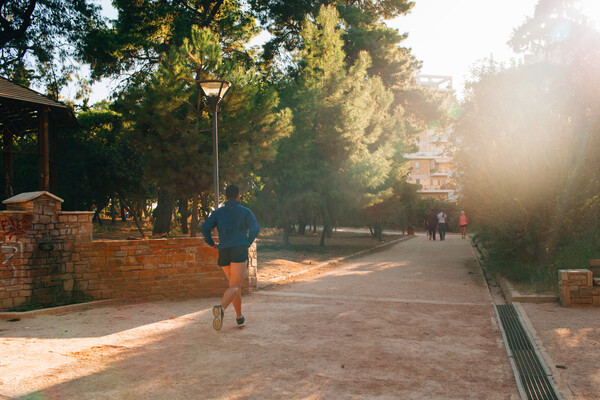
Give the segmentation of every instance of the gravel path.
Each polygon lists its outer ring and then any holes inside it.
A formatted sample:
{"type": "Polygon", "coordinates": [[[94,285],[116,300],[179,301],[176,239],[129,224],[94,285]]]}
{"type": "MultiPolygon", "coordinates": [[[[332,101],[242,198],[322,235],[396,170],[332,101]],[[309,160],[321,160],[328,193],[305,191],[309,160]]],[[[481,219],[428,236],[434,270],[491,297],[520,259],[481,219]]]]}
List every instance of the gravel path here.
{"type": "Polygon", "coordinates": [[[449,235],[445,242],[428,241],[424,235],[323,271],[315,271],[286,284],[272,286],[245,298],[244,307],[247,324],[242,330],[235,326],[233,311],[227,311],[223,331],[215,332],[211,326],[211,307],[218,299],[197,299],[173,302],[158,302],[110,306],[61,315],[45,315],[16,322],[0,321],[0,398],[39,399],[441,399],[518,399],[517,390],[492,307],[492,300],[469,243],[458,235],[449,235]]]}

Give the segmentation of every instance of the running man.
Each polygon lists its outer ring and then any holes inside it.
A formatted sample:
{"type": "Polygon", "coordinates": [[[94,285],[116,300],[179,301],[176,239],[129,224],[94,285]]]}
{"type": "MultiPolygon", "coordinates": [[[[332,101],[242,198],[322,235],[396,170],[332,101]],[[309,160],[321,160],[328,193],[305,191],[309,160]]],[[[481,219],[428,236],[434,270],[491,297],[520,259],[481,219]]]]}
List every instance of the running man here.
{"type": "Polygon", "coordinates": [[[215,330],[220,331],[223,323],[225,309],[232,303],[236,312],[236,324],[241,327],[245,324],[245,319],[242,314],[242,284],[248,277],[248,249],[257,237],[259,230],[259,226],[255,216],[249,209],[239,204],[240,194],[239,187],[230,184],[226,189],[226,201],[224,205],[213,212],[202,226],[202,233],[207,244],[219,250],[218,265],[222,267],[230,286],[224,293],[221,304],[213,307],[214,320],[213,325],[215,330]],[[216,226],[218,231],[219,244],[215,244],[210,231],[216,226]]]}

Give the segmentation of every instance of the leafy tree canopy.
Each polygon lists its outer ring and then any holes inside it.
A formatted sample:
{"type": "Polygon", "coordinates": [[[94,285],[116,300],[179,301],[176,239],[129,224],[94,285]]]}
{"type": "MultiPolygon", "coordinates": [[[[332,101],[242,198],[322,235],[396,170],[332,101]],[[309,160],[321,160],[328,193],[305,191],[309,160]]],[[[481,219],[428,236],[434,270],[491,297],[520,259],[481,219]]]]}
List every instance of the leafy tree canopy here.
{"type": "Polygon", "coordinates": [[[226,57],[235,59],[239,62],[248,63],[252,61],[243,46],[258,32],[254,19],[238,0],[194,0],[190,1],[172,0],[161,1],[149,0],[132,1],[126,0],[116,0],[112,2],[118,13],[118,19],[110,26],[99,27],[88,33],[82,55],[91,64],[94,77],[131,75],[131,81],[142,80],[158,66],[162,54],[169,54],[171,48],[177,49],[182,45],[185,39],[190,37],[193,26],[209,28],[220,34],[220,43],[226,57]]]}
{"type": "Polygon", "coordinates": [[[393,94],[384,87],[380,78],[367,76],[371,60],[366,52],[361,53],[355,63],[348,68],[346,64],[342,38],[343,31],[338,28],[339,16],[335,8],[323,6],[314,23],[306,19],[302,37],[304,44],[297,62],[299,73],[290,81],[283,95],[283,103],[292,109],[294,129],[292,135],[280,141],[276,159],[264,174],[275,182],[270,188],[272,197],[276,199],[282,226],[288,226],[299,214],[319,216],[326,227],[330,226],[341,212],[367,206],[387,194],[386,188],[392,164],[390,160],[402,143],[405,133],[401,109],[392,109],[393,94]]]}
{"type": "Polygon", "coordinates": [[[0,2],[0,74],[17,83],[27,87],[34,83],[46,85],[49,93],[57,100],[59,90],[68,83],[76,69],[74,57],[79,54],[86,32],[102,27],[103,25],[99,12],[99,7],[89,0],[5,0],[0,2]]]}

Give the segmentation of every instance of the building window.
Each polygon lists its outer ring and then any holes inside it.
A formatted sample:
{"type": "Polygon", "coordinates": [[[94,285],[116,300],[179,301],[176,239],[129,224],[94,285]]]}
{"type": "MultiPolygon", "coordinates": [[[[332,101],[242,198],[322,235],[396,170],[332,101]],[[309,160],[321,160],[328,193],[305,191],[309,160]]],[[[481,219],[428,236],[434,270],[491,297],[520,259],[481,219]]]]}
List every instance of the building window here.
{"type": "Polygon", "coordinates": [[[419,185],[422,183],[420,183],[420,179],[416,179],[415,182],[418,186],[419,185]]]}
{"type": "Polygon", "coordinates": [[[419,171],[420,169],[420,162],[415,162],[415,170],[419,171]]]}

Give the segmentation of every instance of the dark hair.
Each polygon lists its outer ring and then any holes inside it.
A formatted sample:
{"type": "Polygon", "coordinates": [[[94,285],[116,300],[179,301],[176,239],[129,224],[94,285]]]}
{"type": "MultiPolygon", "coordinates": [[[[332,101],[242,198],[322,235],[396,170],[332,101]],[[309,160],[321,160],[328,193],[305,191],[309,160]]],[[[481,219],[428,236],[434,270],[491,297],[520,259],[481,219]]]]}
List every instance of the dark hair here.
{"type": "Polygon", "coordinates": [[[238,195],[239,195],[240,191],[238,187],[234,185],[230,185],[228,186],[227,187],[225,193],[227,199],[230,200],[236,200],[238,195]]]}

